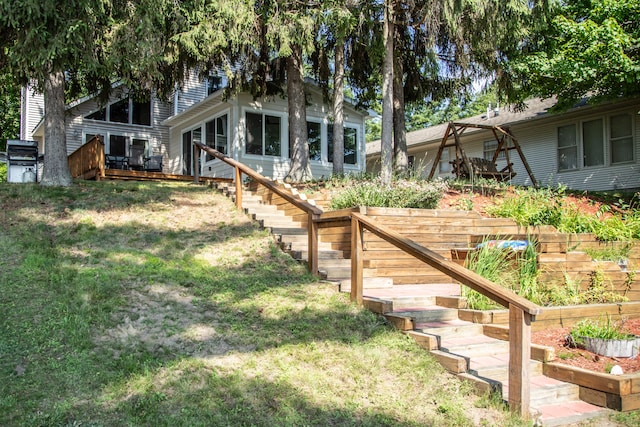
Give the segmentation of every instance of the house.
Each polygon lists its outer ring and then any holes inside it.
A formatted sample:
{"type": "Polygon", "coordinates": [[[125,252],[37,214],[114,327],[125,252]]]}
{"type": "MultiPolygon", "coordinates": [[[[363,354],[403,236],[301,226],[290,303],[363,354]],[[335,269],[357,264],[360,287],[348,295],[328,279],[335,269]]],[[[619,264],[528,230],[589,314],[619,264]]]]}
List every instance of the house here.
{"type": "MultiPolygon", "coordinates": [[[[489,110],[484,114],[457,121],[477,125],[508,127],[517,140],[538,184],[544,186],[563,185],[571,189],[595,191],[614,190],[634,190],[640,188],[640,98],[633,98],[591,106],[584,102],[567,111],[560,113],[553,113],[548,110],[555,105],[555,99],[531,99],[523,111],[514,111],[508,108],[489,110]]],[[[408,133],[407,138],[408,153],[411,167],[420,175],[428,177],[449,124],[442,124],[408,133]]],[[[491,130],[469,127],[460,137],[460,143],[467,156],[491,160],[496,150],[498,143],[491,130]]],[[[518,155],[510,155],[515,175],[510,182],[520,185],[532,185],[531,179],[518,155]]],[[[456,156],[453,148],[444,148],[435,170],[438,177],[452,177],[450,161],[456,156]]],[[[377,173],[380,169],[380,140],[367,144],[367,172],[377,173]]],[[[506,161],[502,152],[495,167],[499,170],[506,166],[506,161]]]]}
{"type": "MultiPolygon", "coordinates": [[[[287,99],[280,97],[254,99],[249,93],[240,93],[228,99],[224,95],[225,78],[214,76],[202,80],[194,71],[181,89],[177,90],[169,103],[156,99],[140,100],[129,97],[126,87],[116,86],[107,105],[101,105],[91,96],[76,100],[67,106],[66,134],[68,152],[72,153],[96,135],[103,135],[107,160],[112,159],[111,167],[130,168],[135,154],[140,153],[146,158],[161,156],[163,173],[190,175],[194,173],[193,141],[208,145],[247,165],[271,179],[283,179],[288,172],[290,164],[288,140],[287,99]]],[[[332,137],[332,110],[329,104],[323,102],[321,90],[311,84],[307,84],[307,122],[311,171],[314,178],[331,175],[333,150],[332,137]]],[[[365,170],[364,122],[366,114],[345,103],[345,137],[344,168],[346,173],[357,173],[365,170]]],[[[45,148],[43,119],[43,96],[25,89],[22,97],[21,139],[38,140],[40,152],[45,148]]],[[[201,176],[232,177],[232,168],[208,155],[202,157],[199,166],[201,176]]]]}

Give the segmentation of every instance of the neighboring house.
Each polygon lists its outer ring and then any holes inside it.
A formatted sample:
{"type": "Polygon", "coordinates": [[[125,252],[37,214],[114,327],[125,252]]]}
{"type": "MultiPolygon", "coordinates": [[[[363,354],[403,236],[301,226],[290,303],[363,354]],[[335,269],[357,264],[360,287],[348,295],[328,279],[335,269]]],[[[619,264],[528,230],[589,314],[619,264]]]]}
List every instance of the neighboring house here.
{"type": "MultiPolygon", "coordinates": [[[[102,135],[105,143],[105,153],[110,156],[127,157],[143,149],[145,156],[163,155],[163,173],[192,175],[194,171],[193,140],[208,145],[251,167],[269,178],[282,180],[288,172],[290,165],[288,139],[287,100],[281,97],[254,99],[247,93],[241,93],[228,99],[224,98],[225,79],[217,76],[202,80],[194,73],[169,103],[153,99],[143,102],[129,98],[125,87],[116,87],[107,106],[99,105],[94,97],[85,97],[68,105],[66,125],[67,148],[69,154],[96,135],[102,135]]],[[[321,91],[313,85],[307,84],[307,116],[311,170],[314,178],[327,177],[332,174],[332,108],[322,100],[321,91]]],[[[345,173],[358,172],[365,170],[364,122],[366,115],[349,105],[345,105],[345,173]]],[[[21,120],[21,138],[37,140],[44,150],[43,97],[25,89],[23,93],[23,112],[21,120]]],[[[233,169],[208,155],[201,158],[200,174],[204,176],[231,177],[233,169]]]]}
{"type": "MultiPolygon", "coordinates": [[[[571,189],[597,191],[620,189],[640,189],[640,98],[635,98],[593,106],[583,104],[562,113],[552,113],[548,111],[555,103],[554,99],[534,99],[527,102],[527,107],[524,111],[490,110],[485,114],[456,121],[463,123],[508,127],[517,140],[538,184],[544,186],[564,185],[571,189]]],[[[444,124],[407,133],[407,143],[411,166],[422,176],[428,176],[448,125],[444,124]]],[[[490,130],[468,128],[461,138],[461,145],[468,157],[491,159],[498,143],[490,130]]],[[[380,140],[367,144],[367,171],[375,173],[380,171],[380,140]]],[[[531,185],[531,181],[518,155],[512,150],[509,157],[517,174],[510,182],[522,185],[531,185]]],[[[452,177],[450,160],[456,156],[452,148],[445,148],[436,170],[436,177],[452,177]]],[[[498,171],[507,164],[500,157],[497,162],[498,171]]]]}

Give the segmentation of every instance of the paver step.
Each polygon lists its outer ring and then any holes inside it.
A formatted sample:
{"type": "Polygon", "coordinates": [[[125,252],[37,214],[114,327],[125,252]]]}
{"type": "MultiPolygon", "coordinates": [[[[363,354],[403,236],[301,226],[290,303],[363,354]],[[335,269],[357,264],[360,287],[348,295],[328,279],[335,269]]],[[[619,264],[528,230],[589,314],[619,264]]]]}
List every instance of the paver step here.
{"type": "Polygon", "coordinates": [[[473,337],[441,338],[440,343],[440,350],[445,351],[465,357],[475,357],[495,355],[509,351],[509,343],[506,341],[499,340],[481,335],[473,337]]]}
{"type": "Polygon", "coordinates": [[[421,332],[441,337],[449,337],[472,336],[484,333],[483,332],[483,325],[457,319],[452,321],[444,322],[418,323],[415,328],[421,332]]]}
{"type": "Polygon", "coordinates": [[[412,318],[415,323],[419,323],[440,321],[457,319],[458,315],[457,309],[452,309],[435,306],[428,307],[421,307],[414,310],[403,309],[397,310],[394,309],[393,314],[397,316],[403,316],[412,318]]]}
{"type": "Polygon", "coordinates": [[[546,405],[541,405],[531,408],[532,419],[533,417],[536,426],[552,427],[573,425],[588,420],[594,424],[587,425],[598,425],[598,419],[602,419],[610,414],[610,410],[590,404],[580,400],[576,399],[571,401],[558,402],[546,405]]]}

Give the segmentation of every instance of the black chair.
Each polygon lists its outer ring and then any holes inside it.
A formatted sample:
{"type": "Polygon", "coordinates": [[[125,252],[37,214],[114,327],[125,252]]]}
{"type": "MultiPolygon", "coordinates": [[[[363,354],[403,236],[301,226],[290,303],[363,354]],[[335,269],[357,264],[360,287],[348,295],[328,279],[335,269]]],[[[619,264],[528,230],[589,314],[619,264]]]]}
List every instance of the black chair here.
{"type": "Polygon", "coordinates": [[[129,168],[133,170],[143,170],[145,166],[144,147],[137,146],[133,144],[130,148],[130,154],[129,158],[128,163],[129,168]]]}
{"type": "Polygon", "coordinates": [[[105,155],[106,168],[111,169],[118,169],[127,170],[129,166],[128,163],[128,158],[125,156],[105,155]]]}
{"type": "Polygon", "coordinates": [[[148,157],[145,161],[145,165],[144,169],[147,171],[153,171],[162,172],[163,165],[162,160],[162,155],[155,155],[148,157]]]}

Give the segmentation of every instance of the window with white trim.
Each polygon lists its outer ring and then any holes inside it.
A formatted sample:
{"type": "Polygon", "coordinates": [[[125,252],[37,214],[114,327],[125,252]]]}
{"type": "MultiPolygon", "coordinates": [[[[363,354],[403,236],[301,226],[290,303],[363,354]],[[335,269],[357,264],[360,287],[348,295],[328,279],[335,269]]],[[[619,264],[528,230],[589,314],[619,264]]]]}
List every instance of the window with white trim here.
{"type": "Polygon", "coordinates": [[[631,114],[626,113],[618,115],[611,116],[609,120],[610,130],[610,137],[609,141],[611,153],[611,163],[613,164],[633,161],[634,157],[633,136],[633,119],[631,114]]]}
{"type": "Polygon", "coordinates": [[[577,143],[576,124],[571,124],[569,125],[561,126],[557,128],[558,154],[558,171],[574,170],[578,168],[578,153],[577,155],[578,148],[577,143]]]}
{"type": "Polygon", "coordinates": [[[443,174],[450,173],[452,169],[452,166],[450,162],[450,149],[448,148],[444,148],[441,154],[440,159],[438,165],[438,170],[440,174],[443,174]]]}
{"type": "MultiPolygon", "coordinates": [[[[344,164],[357,164],[357,129],[355,128],[344,126],[344,164]]],[[[332,163],[333,161],[333,124],[328,124],[328,161],[332,163]]]]}
{"type": "Polygon", "coordinates": [[[110,104],[110,105],[85,116],[86,119],[119,123],[133,124],[151,126],[151,104],[150,100],[135,100],[130,97],[128,97],[110,104]]]}
{"type": "Polygon", "coordinates": [[[583,163],[584,167],[600,166],[604,165],[604,147],[603,140],[604,136],[603,119],[596,119],[583,122],[582,125],[582,135],[583,163]]]}
{"type": "Polygon", "coordinates": [[[281,118],[277,116],[273,116],[265,114],[258,113],[246,112],[245,154],[251,154],[273,156],[281,156],[281,134],[281,118]]]}
{"type": "MultiPolygon", "coordinates": [[[[228,115],[224,114],[205,123],[206,136],[206,144],[210,147],[224,154],[228,154],[228,142],[229,138],[228,131],[228,115]]],[[[214,157],[207,153],[206,156],[206,161],[211,161],[214,157]]]]}

